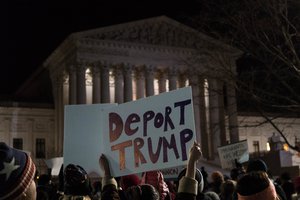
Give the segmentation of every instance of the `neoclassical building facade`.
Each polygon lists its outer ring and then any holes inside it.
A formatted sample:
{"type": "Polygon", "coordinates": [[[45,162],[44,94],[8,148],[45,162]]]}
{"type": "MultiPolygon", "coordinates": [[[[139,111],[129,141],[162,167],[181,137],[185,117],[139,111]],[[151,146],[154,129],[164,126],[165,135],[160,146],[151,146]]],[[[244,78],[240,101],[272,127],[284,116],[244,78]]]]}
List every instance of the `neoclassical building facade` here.
{"type": "Polygon", "coordinates": [[[190,85],[192,86],[197,138],[201,143],[205,158],[214,159],[217,155],[217,147],[228,143],[235,142],[239,140],[234,82],[232,78],[235,73],[235,60],[242,54],[239,50],[221,43],[167,17],[163,16],[86,31],[71,34],[48,58],[44,63],[44,67],[49,70],[52,83],[55,102],[55,150],[58,156],[63,154],[64,105],[72,104],[122,103],[154,95],[190,85]],[[224,105],[224,93],[226,93],[227,105],[224,105]]]}
{"type": "MultiPolygon", "coordinates": [[[[165,16],[161,16],[102,28],[73,33],[66,38],[45,61],[40,69],[33,75],[32,80],[39,79],[34,85],[31,81],[20,89],[21,93],[30,93],[29,87],[36,88],[40,87],[39,91],[52,90],[54,104],[48,108],[25,107],[18,105],[10,107],[0,106],[0,140],[30,152],[39,168],[45,167],[43,160],[63,156],[64,132],[64,106],[79,104],[123,103],[188,86],[192,86],[194,110],[195,126],[197,133],[197,139],[201,144],[204,158],[218,164],[218,158],[217,147],[247,139],[250,152],[268,150],[268,139],[276,130],[261,117],[237,112],[235,83],[236,73],[236,61],[243,53],[237,49],[215,40],[187,26],[165,16]],[[40,82],[46,82],[47,78],[52,86],[44,87],[40,82]]],[[[287,133],[286,137],[292,144],[300,135],[300,118],[276,118],[274,122],[282,130],[287,133]]],[[[294,162],[300,164],[300,157],[295,154],[294,162]]],[[[29,96],[42,96],[32,92],[29,96]]],[[[88,137],[86,133],[82,133],[83,137],[88,137]]]]}

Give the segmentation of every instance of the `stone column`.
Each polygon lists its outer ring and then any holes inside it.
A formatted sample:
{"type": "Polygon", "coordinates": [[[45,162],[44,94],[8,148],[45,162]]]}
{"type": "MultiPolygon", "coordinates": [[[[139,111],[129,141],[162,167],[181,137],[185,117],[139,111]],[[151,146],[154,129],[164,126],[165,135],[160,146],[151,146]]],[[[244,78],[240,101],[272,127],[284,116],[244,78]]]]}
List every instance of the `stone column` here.
{"type": "Polygon", "coordinates": [[[70,64],[68,72],[69,70],[69,104],[71,105],[76,104],[77,94],[76,95],[77,90],[76,83],[77,82],[76,77],[76,67],[73,65],[71,65],[70,64]]]}
{"type": "Polygon", "coordinates": [[[101,103],[101,99],[100,96],[101,98],[100,81],[100,66],[98,64],[94,64],[92,70],[92,80],[93,84],[92,89],[92,95],[93,101],[92,99],[93,104],[96,104],[101,103]]]}
{"type": "Polygon", "coordinates": [[[64,77],[63,72],[60,72],[55,74],[51,74],[52,83],[53,87],[54,100],[55,106],[55,130],[54,143],[55,155],[60,156],[64,155],[63,154],[63,150],[64,122],[64,114],[63,95],[63,89],[64,77]]]}
{"type": "Polygon", "coordinates": [[[186,82],[187,78],[185,74],[180,74],[178,78],[179,86],[179,88],[182,88],[186,86],[186,82]]]}
{"type": "Polygon", "coordinates": [[[151,96],[155,95],[154,94],[154,71],[155,69],[153,67],[149,66],[150,67],[146,67],[146,77],[145,75],[146,83],[146,97],[151,96]]]}
{"type": "Polygon", "coordinates": [[[210,139],[211,145],[210,143],[211,150],[210,155],[210,159],[214,160],[217,156],[218,157],[217,147],[221,146],[220,134],[219,115],[219,107],[218,103],[219,103],[218,97],[219,99],[218,92],[217,88],[218,90],[217,80],[215,79],[210,79],[208,80],[209,94],[209,106],[210,130],[210,139]]]}
{"type": "Polygon", "coordinates": [[[115,102],[119,104],[124,102],[124,98],[123,81],[123,76],[122,69],[120,67],[116,67],[114,70],[114,74],[115,88],[115,102]]]}
{"type": "Polygon", "coordinates": [[[236,96],[235,85],[234,81],[230,81],[227,85],[227,105],[229,124],[230,142],[230,143],[234,143],[239,141],[238,122],[237,106],[236,101],[236,96]]]}
{"type": "Polygon", "coordinates": [[[85,76],[86,68],[85,64],[81,63],[80,62],[77,66],[77,104],[86,104],[86,81],[85,76]]]}
{"type": "Polygon", "coordinates": [[[165,71],[160,70],[158,76],[159,94],[160,93],[166,92],[166,75],[165,71]]]}
{"type": "Polygon", "coordinates": [[[135,70],[136,86],[136,93],[137,99],[144,98],[145,96],[145,74],[144,69],[143,69],[140,68],[135,70]]]}
{"type": "Polygon", "coordinates": [[[201,148],[203,155],[204,158],[208,159],[209,157],[209,141],[207,127],[207,119],[206,114],[205,97],[204,80],[203,78],[199,78],[199,109],[200,125],[201,143],[201,148]]]}
{"type": "Polygon", "coordinates": [[[169,68],[168,74],[169,84],[169,91],[177,89],[177,70],[174,68],[169,68]]]}
{"type": "Polygon", "coordinates": [[[132,66],[128,65],[125,65],[124,68],[124,72],[123,70],[124,76],[124,102],[127,102],[132,101],[133,95],[132,74],[132,66]]]}
{"type": "Polygon", "coordinates": [[[104,64],[101,68],[101,103],[110,103],[110,90],[109,73],[109,66],[105,65],[104,64]]]}
{"type": "Polygon", "coordinates": [[[193,101],[194,113],[194,117],[196,133],[196,140],[200,143],[201,143],[200,132],[200,123],[199,106],[199,89],[198,80],[198,76],[193,69],[190,73],[189,71],[190,83],[190,85],[192,88],[193,101]]]}

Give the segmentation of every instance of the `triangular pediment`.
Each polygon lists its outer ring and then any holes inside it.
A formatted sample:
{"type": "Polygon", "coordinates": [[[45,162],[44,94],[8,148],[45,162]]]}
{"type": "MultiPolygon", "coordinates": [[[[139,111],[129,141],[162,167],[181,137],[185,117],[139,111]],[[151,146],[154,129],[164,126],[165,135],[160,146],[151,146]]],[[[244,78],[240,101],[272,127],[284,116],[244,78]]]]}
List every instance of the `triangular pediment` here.
{"type": "Polygon", "coordinates": [[[137,21],[105,27],[81,32],[74,33],[73,36],[83,39],[108,40],[128,42],[157,45],[158,45],[187,48],[194,48],[198,49],[203,48],[215,49],[226,48],[230,47],[199,32],[166,16],[161,16],[137,21]]]}

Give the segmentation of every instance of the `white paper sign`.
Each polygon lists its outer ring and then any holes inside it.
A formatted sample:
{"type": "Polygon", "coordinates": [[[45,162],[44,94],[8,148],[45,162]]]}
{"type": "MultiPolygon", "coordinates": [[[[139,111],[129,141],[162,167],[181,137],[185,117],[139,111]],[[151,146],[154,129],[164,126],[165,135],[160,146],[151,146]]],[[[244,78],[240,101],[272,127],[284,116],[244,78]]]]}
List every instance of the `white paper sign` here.
{"type": "Polygon", "coordinates": [[[51,175],[55,175],[55,176],[59,175],[60,170],[63,163],[63,157],[56,157],[54,158],[45,160],[45,162],[48,168],[51,168],[51,175]]]}
{"type": "Polygon", "coordinates": [[[235,160],[240,163],[243,163],[248,161],[249,160],[249,156],[247,140],[245,140],[240,142],[231,144],[224,146],[218,148],[218,151],[221,163],[223,169],[231,169],[236,167],[235,164],[235,160]]]}
{"type": "Polygon", "coordinates": [[[71,105],[65,106],[65,114],[64,147],[64,168],[69,164],[74,164],[79,165],[85,169],[88,173],[101,175],[99,167],[99,157],[103,151],[103,127],[101,124],[101,114],[103,111],[103,109],[116,106],[118,104],[94,104],[90,105],[71,105]]]}
{"type": "Polygon", "coordinates": [[[188,157],[189,150],[195,140],[196,136],[194,124],[194,114],[191,87],[187,87],[154,96],[126,103],[107,109],[103,110],[103,118],[104,148],[111,165],[111,171],[114,176],[119,176],[153,170],[180,166],[185,165],[188,157]]]}

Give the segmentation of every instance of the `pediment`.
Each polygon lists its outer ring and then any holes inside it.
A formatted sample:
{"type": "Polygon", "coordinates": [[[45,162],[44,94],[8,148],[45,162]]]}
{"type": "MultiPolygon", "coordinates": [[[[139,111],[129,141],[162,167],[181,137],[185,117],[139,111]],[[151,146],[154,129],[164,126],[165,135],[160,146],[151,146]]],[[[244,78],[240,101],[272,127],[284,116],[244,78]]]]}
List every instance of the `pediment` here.
{"type": "Polygon", "coordinates": [[[73,35],[77,38],[82,38],[100,40],[108,40],[149,44],[155,45],[159,45],[176,47],[200,49],[202,48],[215,49],[223,49],[225,45],[191,28],[172,19],[165,16],[161,16],[159,17],[151,18],[137,21],[105,27],[76,33],[73,35]]]}

